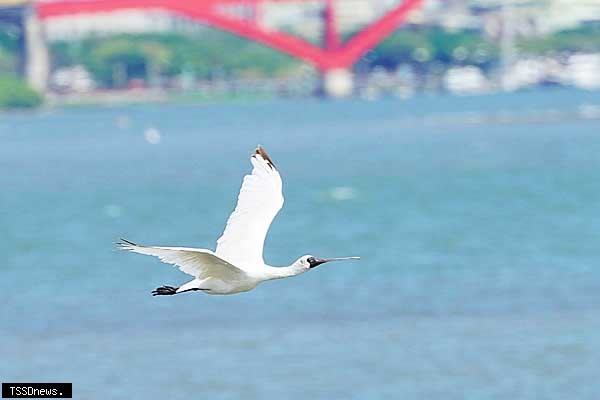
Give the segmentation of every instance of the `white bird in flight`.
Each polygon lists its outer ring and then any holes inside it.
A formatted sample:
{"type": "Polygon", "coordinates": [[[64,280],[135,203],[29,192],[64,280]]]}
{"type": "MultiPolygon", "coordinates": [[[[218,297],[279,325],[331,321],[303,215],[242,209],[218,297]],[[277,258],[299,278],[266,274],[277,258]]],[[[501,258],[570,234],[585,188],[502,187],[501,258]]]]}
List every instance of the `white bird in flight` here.
{"type": "Polygon", "coordinates": [[[139,245],[123,239],[117,243],[120,248],[142,254],[155,256],[165,263],[176,265],[181,271],[195,278],[179,287],[163,286],[153,290],[152,295],[171,295],[191,291],[201,291],[205,293],[225,295],[249,291],[257,286],[261,282],[295,276],[303,273],[319,265],[333,261],[356,260],[360,257],[328,258],[324,259],[309,255],[302,256],[288,267],[275,267],[265,264],[263,257],[263,247],[267,232],[274,218],[283,205],[282,184],[280,174],[264,149],[259,145],[250,159],[254,169],[251,174],[244,177],[235,209],[229,218],[224,232],[217,242],[216,250],[179,247],[159,247],[139,245]]]}

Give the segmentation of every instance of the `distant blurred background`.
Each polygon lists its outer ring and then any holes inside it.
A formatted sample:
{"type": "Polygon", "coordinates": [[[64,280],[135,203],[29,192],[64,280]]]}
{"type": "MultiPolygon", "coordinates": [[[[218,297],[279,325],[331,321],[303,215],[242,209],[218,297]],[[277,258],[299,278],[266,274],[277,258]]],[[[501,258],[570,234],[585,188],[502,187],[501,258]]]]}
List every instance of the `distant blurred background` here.
{"type": "Polygon", "coordinates": [[[373,98],[380,96],[410,97],[416,93],[484,94],[501,90],[509,91],[541,86],[571,86],[587,89],[600,89],[600,0],[270,0],[145,1],[0,0],[0,76],[19,76],[52,103],[66,103],[178,99],[197,100],[217,98],[307,96],[319,94],[373,98]]]}
{"type": "Polygon", "coordinates": [[[262,399],[600,400],[600,49],[600,0],[403,0],[51,0],[35,2],[0,0],[0,217],[0,379],[5,382],[73,382],[74,399],[262,399]],[[251,292],[233,296],[181,295],[155,299],[149,292],[160,285],[180,285],[187,276],[155,259],[120,252],[112,245],[120,237],[149,245],[174,245],[213,248],[233,207],[243,175],[250,170],[249,156],[258,143],[264,145],[282,173],[286,204],[272,225],[265,247],[265,261],[283,266],[305,253],[323,256],[360,255],[361,262],[325,266],[293,279],[266,283],[251,292]]]}

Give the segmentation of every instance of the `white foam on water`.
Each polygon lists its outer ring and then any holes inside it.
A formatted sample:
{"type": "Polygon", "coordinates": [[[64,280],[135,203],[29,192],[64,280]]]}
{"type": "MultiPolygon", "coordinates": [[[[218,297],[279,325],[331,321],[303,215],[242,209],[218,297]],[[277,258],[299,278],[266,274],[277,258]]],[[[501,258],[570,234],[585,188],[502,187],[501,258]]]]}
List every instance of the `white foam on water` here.
{"type": "Polygon", "coordinates": [[[329,191],[329,195],[333,200],[340,201],[344,201],[353,199],[357,197],[357,194],[356,190],[350,187],[335,187],[329,191]]]}
{"type": "Polygon", "coordinates": [[[161,134],[159,130],[155,128],[147,128],[144,132],[144,137],[147,142],[154,145],[160,143],[161,139],[161,134]]]}

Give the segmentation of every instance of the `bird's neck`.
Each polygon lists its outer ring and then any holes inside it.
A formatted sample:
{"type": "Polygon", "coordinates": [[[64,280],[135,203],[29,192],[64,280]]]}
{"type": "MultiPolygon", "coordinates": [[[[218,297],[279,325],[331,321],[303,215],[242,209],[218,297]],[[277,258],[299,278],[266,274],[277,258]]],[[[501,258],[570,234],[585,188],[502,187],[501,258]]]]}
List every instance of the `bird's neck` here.
{"type": "Polygon", "coordinates": [[[277,267],[265,266],[266,268],[265,274],[268,280],[285,278],[295,276],[305,272],[304,268],[298,265],[293,264],[293,265],[286,267],[277,267]]]}

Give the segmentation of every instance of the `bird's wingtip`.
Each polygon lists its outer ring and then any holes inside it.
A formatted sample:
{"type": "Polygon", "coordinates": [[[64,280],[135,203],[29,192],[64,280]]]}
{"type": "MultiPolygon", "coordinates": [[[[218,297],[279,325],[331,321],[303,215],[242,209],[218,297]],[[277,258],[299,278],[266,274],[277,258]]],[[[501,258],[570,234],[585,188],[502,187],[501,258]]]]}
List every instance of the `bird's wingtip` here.
{"type": "Polygon", "coordinates": [[[119,249],[129,249],[133,246],[138,246],[138,245],[134,243],[123,238],[122,239],[121,237],[119,241],[115,243],[119,249]]]}
{"type": "Polygon", "coordinates": [[[277,169],[274,163],[269,156],[263,146],[259,144],[256,148],[253,156],[259,155],[262,159],[263,158],[272,169],[277,169]]]}

